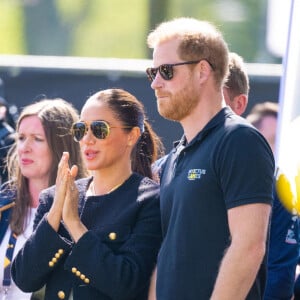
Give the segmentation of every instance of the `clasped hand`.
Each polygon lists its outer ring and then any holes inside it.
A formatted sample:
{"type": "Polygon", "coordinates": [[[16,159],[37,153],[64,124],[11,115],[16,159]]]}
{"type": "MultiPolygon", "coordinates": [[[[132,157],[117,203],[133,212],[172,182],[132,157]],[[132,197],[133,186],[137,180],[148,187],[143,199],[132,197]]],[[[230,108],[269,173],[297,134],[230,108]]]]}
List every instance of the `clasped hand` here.
{"type": "Polygon", "coordinates": [[[69,152],[64,152],[58,166],[58,170],[57,174],[55,192],[54,200],[51,208],[47,216],[49,224],[54,228],[57,232],[61,221],[63,221],[68,230],[72,232],[72,227],[74,223],[80,222],[78,211],[78,190],[75,184],[75,180],[78,171],[78,167],[74,164],[70,169],[68,164],[69,156],[69,152]]]}

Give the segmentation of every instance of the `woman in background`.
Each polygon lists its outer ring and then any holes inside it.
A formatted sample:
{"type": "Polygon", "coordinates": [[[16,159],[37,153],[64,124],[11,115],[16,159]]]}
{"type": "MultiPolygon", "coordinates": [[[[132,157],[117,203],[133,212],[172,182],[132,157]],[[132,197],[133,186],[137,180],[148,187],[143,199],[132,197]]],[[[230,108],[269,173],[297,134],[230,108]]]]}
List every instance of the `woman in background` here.
{"type": "Polygon", "coordinates": [[[30,294],[25,294],[15,286],[10,277],[11,261],[25,242],[32,232],[33,222],[34,217],[38,203],[39,193],[44,189],[55,184],[58,163],[63,152],[67,150],[70,154],[70,163],[78,165],[78,170],[77,177],[80,178],[87,175],[86,169],[83,165],[82,157],[79,145],[73,141],[73,137],[70,133],[70,129],[73,123],[79,120],[78,112],[72,105],[62,99],[46,99],[24,107],[17,122],[16,131],[16,142],[9,154],[8,163],[9,181],[2,185],[0,193],[0,205],[2,208],[2,214],[0,224],[0,271],[1,297],[6,294],[6,299],[30,299],[30,294]]]}

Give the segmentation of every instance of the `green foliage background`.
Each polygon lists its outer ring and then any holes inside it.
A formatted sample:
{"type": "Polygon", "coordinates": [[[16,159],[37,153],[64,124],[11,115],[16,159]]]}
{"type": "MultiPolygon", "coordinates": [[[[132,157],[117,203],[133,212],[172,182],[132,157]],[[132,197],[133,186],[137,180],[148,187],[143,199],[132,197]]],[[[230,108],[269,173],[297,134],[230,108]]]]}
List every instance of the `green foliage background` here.
{"type": "Polygon", "coordinates": [[[242,1],[234,0],[130,0],[126,1],[122,0],[0,0],[0,54],[58,55],[97,57],[139,58],[150,58],[150,53],[146,46],[146,36],[156,23],[168,19],[181,16],[194,17],[210,21],[217,25],[223,33],[231,51],[235,51],[244,57],[246,62],[268,62],[277,63],[281,61],[266,50],[265,40],[266,28],[266,12],[267,0],[246,0],[242,1]]]}

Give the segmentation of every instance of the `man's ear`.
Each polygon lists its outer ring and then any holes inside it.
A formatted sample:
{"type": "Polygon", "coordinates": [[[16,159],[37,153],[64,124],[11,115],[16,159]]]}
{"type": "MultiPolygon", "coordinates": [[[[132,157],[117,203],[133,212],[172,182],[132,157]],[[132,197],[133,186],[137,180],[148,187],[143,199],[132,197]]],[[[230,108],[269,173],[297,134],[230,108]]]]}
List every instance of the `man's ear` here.
{"type": "Polygon", "coordinates": [[[240,95],[234,97],[233,104],[233,111],[238,115],[242,115],[246,109],[248,101],[248,97],[244,94],[240,94],[240,95]]]}
{"type": "Polygon", "coordinates": [[[204,60],[201,60],[198,64],[197,68],[198,68],[200,76],[200,78],[201,82],[206,80],[208,77],[208,76],[211,72],[212,71],[210,66],[208,62],[204,60]]]}

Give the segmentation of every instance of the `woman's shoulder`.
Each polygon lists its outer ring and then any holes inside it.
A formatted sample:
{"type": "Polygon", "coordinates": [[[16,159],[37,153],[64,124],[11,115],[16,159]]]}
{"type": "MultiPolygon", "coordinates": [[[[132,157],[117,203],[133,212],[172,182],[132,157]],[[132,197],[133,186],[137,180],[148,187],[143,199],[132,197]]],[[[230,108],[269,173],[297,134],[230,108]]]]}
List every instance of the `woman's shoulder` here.
{"type": "Polygon", "coordinates": [[[16,194],[9,184],[4,184],[1,186],[0,193],[0,245],[2,240],[8,226],[9,220],[9,216],[15,204],[15,198],[16,194]]]}
{"type": "Polygon", "coordinates": [[[137,173],[132,173],[131,177],[129,178],[133,181],[137,183],[141,186],[151,188],[159,188],[159,185],[155,180],[137,173]]]}
{"type": "Polygon", "coordinates": [[[92,179],[92,176],[89,177],[83,178],[82,178],[75,181],[75,183],[80,193],[80,191],[81,191],[85,192],[87,189],[92,179]]]}
{"type": "Polygon", "coordinates": [[[15,196],[17,187],[13,181],[7,181],[3,183],[2,183],[0,187],[0,196],[9,196],[7,197],[15,196]]]}
{"type": "Polygon", "coordinates": [[[147,177],[144,177],[136,173],[135,172],[132,176],[134,180],[136,180],[138,183],[138,201],[142,201],[148,199],[158,199],[159,197],[159,190],[160,192],[159,184],[155,181],[154,180],[147,177]]]}
{"type": "Polygon", "coordinates": [[[148,177],[143,177],[142,181],[141,182],[142,185],[151,189],[159,189],[159,184],[154,180],[148,177]]]}
{"type": "Polygon", "coordinates": [[[13,189],[9,183],[10,182],[5,182],[7,183],[2,184],[0,188],[0,212],[10,208],[13,206],[14,206],[15,202],[16,193],[15,189],[13,189]]]}

